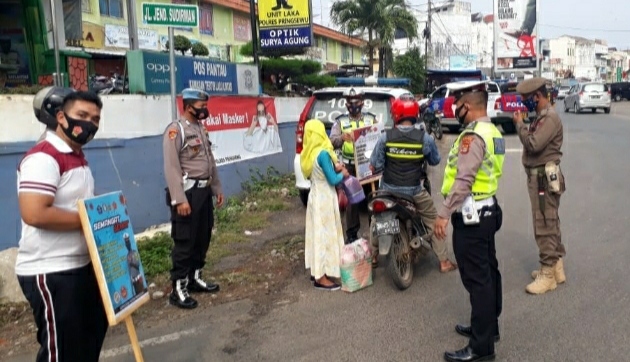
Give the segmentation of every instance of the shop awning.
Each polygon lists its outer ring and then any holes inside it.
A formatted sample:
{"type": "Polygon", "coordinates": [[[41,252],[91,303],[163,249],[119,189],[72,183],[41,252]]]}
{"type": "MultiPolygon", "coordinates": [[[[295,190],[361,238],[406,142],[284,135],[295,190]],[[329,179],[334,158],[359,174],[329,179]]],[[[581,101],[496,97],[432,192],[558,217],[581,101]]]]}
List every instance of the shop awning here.
{"type": "Polygon", "coordinates": [[[113,56],[118,57],[123,57],[127,54],[125,50],[116,50],[100,49],[88,48],[70,47],[66,47],[67,50],[76,51],[83,51],[90,54],[95,55],[113,56]]]}

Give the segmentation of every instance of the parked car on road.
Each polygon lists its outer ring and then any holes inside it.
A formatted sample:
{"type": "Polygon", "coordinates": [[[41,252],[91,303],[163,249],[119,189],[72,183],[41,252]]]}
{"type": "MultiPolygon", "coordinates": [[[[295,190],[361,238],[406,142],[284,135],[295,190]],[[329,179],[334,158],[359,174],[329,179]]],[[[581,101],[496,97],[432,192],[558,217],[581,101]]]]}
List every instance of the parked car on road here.
{"type": "MultiPolygon", "coordinates": [[[[522,103],[520,94],[515,90],[518,83],[514,82],[509,83],[505,83],[500,86],[501,95],[494,102],[495,115],[491,119],[496,126],[500,124],[504,132],[510,134],[516,133],[516,128],[513,122],[513,116],[516,111],[528,112],[526,107],[522,103]]],[[[531,113],[528,118],[530,120],[536,113],[531,113]]]]}
{"type": "Polygon", "coordinates": [[[629,100],[630,100],[630,82],[618,82],[610,84],[611,96],[614,101],[618,102],[624,99],[629,100]]]}
{"type": "Polygon", "coordinates": [[[571,88],[572,87],[568,86],[564,85],[566,86],[560,86],[558,89],[558,93],[557,98],[558,100],[562,100],[566,97],[568,93],[571,88]]]}
{"type": "Polygon", "coordinates": [[[571,109],[577,114],[581,113],[584,109],[591,109],[592,113],[596,113],[597,109],[602,109],[606,113],[610,113],[611,103],[611,94],[610,87],[604,83],[596,82],[589,82],[575,85],[570,89],[569,93],[564,100],[564,111],[568,113],[571,109]]]}
{"type": "MultiPolygon", "coordinates": [[[[335,121],[338,116],[347,112],[344,95],[342,94],[351,87],[333,87],[315,91],[309,99],[300,116],[297,127],[296,134],[296,152],[294,160],[294,172],[296,180],[296,186],[299,190],[301,202],[305,205],[307,204],[310,187],[310,181],[305,178],[301,170],[300,161],[300,157],[303,147],[303,139],[305,123],[311,119],[320,119],[324,124],[329,135],[335,121]]],[[[393,124],[390,113],[391,102],[403,95],[413,96],[407,89],[399,88],[377,87],[352,87],[357,91],[361,90],[365,93],[363,111],[369,112],[375,115],[379,122],[384,122],[385,129],[391,128],[393,124]]]]}

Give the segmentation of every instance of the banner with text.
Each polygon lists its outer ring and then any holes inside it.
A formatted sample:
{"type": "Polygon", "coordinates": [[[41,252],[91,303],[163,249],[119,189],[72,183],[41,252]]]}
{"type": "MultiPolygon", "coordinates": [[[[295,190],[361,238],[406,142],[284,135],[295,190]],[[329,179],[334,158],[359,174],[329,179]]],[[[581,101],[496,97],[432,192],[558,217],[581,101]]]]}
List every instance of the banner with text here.
{"type": "MultiPolygon", "coordinates": [[[[190,87],[203,90],[212,95],[259,95],[258,70],[255,66],[241,65],[215,60],[182,56],[176,56],[175,62],[176,70],[176,90],[179,94],[183,89],[190,87]]],[[[132,93],[156,94],[170,94],[170,70],[168,54],[162,53],[142,51],[128,51],[127,56],[130,89],[132,93]]]]}
{"type": "Polygon", "coordinates": [[[537,66],[538,35],[537,16],[539,0],[494,0],[494,32],[495,54],[495,71],[502,72],[500,71],[510,72],[514,70],[536,70],[537,66]]]}
{"type": "Polygon", "coordinates": [[[133,230],[127,209],[125,196],[121,192],[117,191],[87,199],[79,200],[78,205],[83,231],[87,241],[88,248],[99,286],[103,303],[110,325],[116,325],[149,300],[148,287],[133,230]]]}
{"type": "Polygon", "coordinates": [[[265,50],[308,47],[312,46],[313,41],[311,7],[311,0],[258,0],[258,12],[259,34],[260,47],[265,50]]]}
{"type": "MultiPolygon", "coordinates": [[[[208,103],[209,117],[202,121],[209,133],[209,137],[212,144],[212,149],[217,165],[227,164],[282,152],[282,148],[275,108],[274,98],[268,97],[261,98],[253,97],[218,97],[210,97],[208,103]]],[[[183,111],[183,104],[180,96],[177,100],[179,112],[183,111]]]]}

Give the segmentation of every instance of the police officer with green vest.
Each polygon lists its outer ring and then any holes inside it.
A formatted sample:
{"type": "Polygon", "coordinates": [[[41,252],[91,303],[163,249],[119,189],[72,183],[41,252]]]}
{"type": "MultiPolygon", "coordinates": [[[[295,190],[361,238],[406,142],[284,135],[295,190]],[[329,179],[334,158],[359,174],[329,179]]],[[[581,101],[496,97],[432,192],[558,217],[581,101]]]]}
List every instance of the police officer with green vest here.
{"type": "Polygon", "coordinates": [[[500,229],[502,222],[502,212],[496,198],[498,183],[502,173],[505,150],[505,142],[500,132],[492,123],[486,112],[488,99],[485,82],[457,82],[447,86],[455,95],[455,117],[466,126],[451,148],[445,170],[442,191],[445,200],[439,209],[435,229],[436,236],[442,239],[446,237],[446,229],[449,217],[453,226],[453,248],[463,285],[469,293],[472,310],[471,314],[470,325],[459,325],[455,327],[456,332],[469,338],[469,344],[462,349],[451,352],[445,352],[444,357],[447,361],[483,361],[494,360],[495,354],[494,343],[499,340],[498,318],[502,308],[501,276],[496,256],[495,233],[500,229]]]}
{"type": "MultiPolygon", "coordinates": [[[[371,125],[377,122],[375,115],[368,112],[362,112],[364,101],[364,92],[350,88],[343,93],[345,100],[348,112],[337,117],[330,134],[330,139],[335,149],[341,150],[341,159],[349,173],[352,175],[356,175],[354,163],[354,148],[353,131],[358,128],[371,125]]],[[[350,243],[358,239],[358,233],[360,229],[360,218],[358,205],[354,205],[348,204],[345,211],[346,227],[346,243],[350,243]]]]}

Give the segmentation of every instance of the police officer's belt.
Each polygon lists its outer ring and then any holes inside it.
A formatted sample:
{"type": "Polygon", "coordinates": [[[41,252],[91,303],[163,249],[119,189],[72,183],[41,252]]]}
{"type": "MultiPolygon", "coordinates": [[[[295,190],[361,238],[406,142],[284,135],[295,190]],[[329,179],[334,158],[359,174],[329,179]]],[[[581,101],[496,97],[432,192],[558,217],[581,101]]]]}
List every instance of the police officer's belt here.
{"type": "Polygon", "coordinates": [[[544,166],[540,166],[542,167],[527,168],[527,171],[529,175],[534,176],[538,176],[539,174],[543,174],[545,173],[545,169],[544,166]]]}
{"type": "MultiPolygon", "coordinates": [[[[476,210],[479,211],[484,207],[490,207],[494,205],[495,205],[495,198],[493,197],[488,197],[488,198],[480,200],[476,200],[474,201],[476,210]]],[[[456,210],[456,211],[460,213],[462,212],[461,207],[456,210]]]]}
{"type": "Polygon", "coordinates": [[[343,163],[353,165],[355,164],[354,160],[349,159],[345,158],[342,158],[343,163]]]}
{"type": "Polygon", "coordinates": [[[205,188],[211,185],[210,184],[211,179],[191,179],[190,180],[195,182],[191,188],[205,188]]]}

